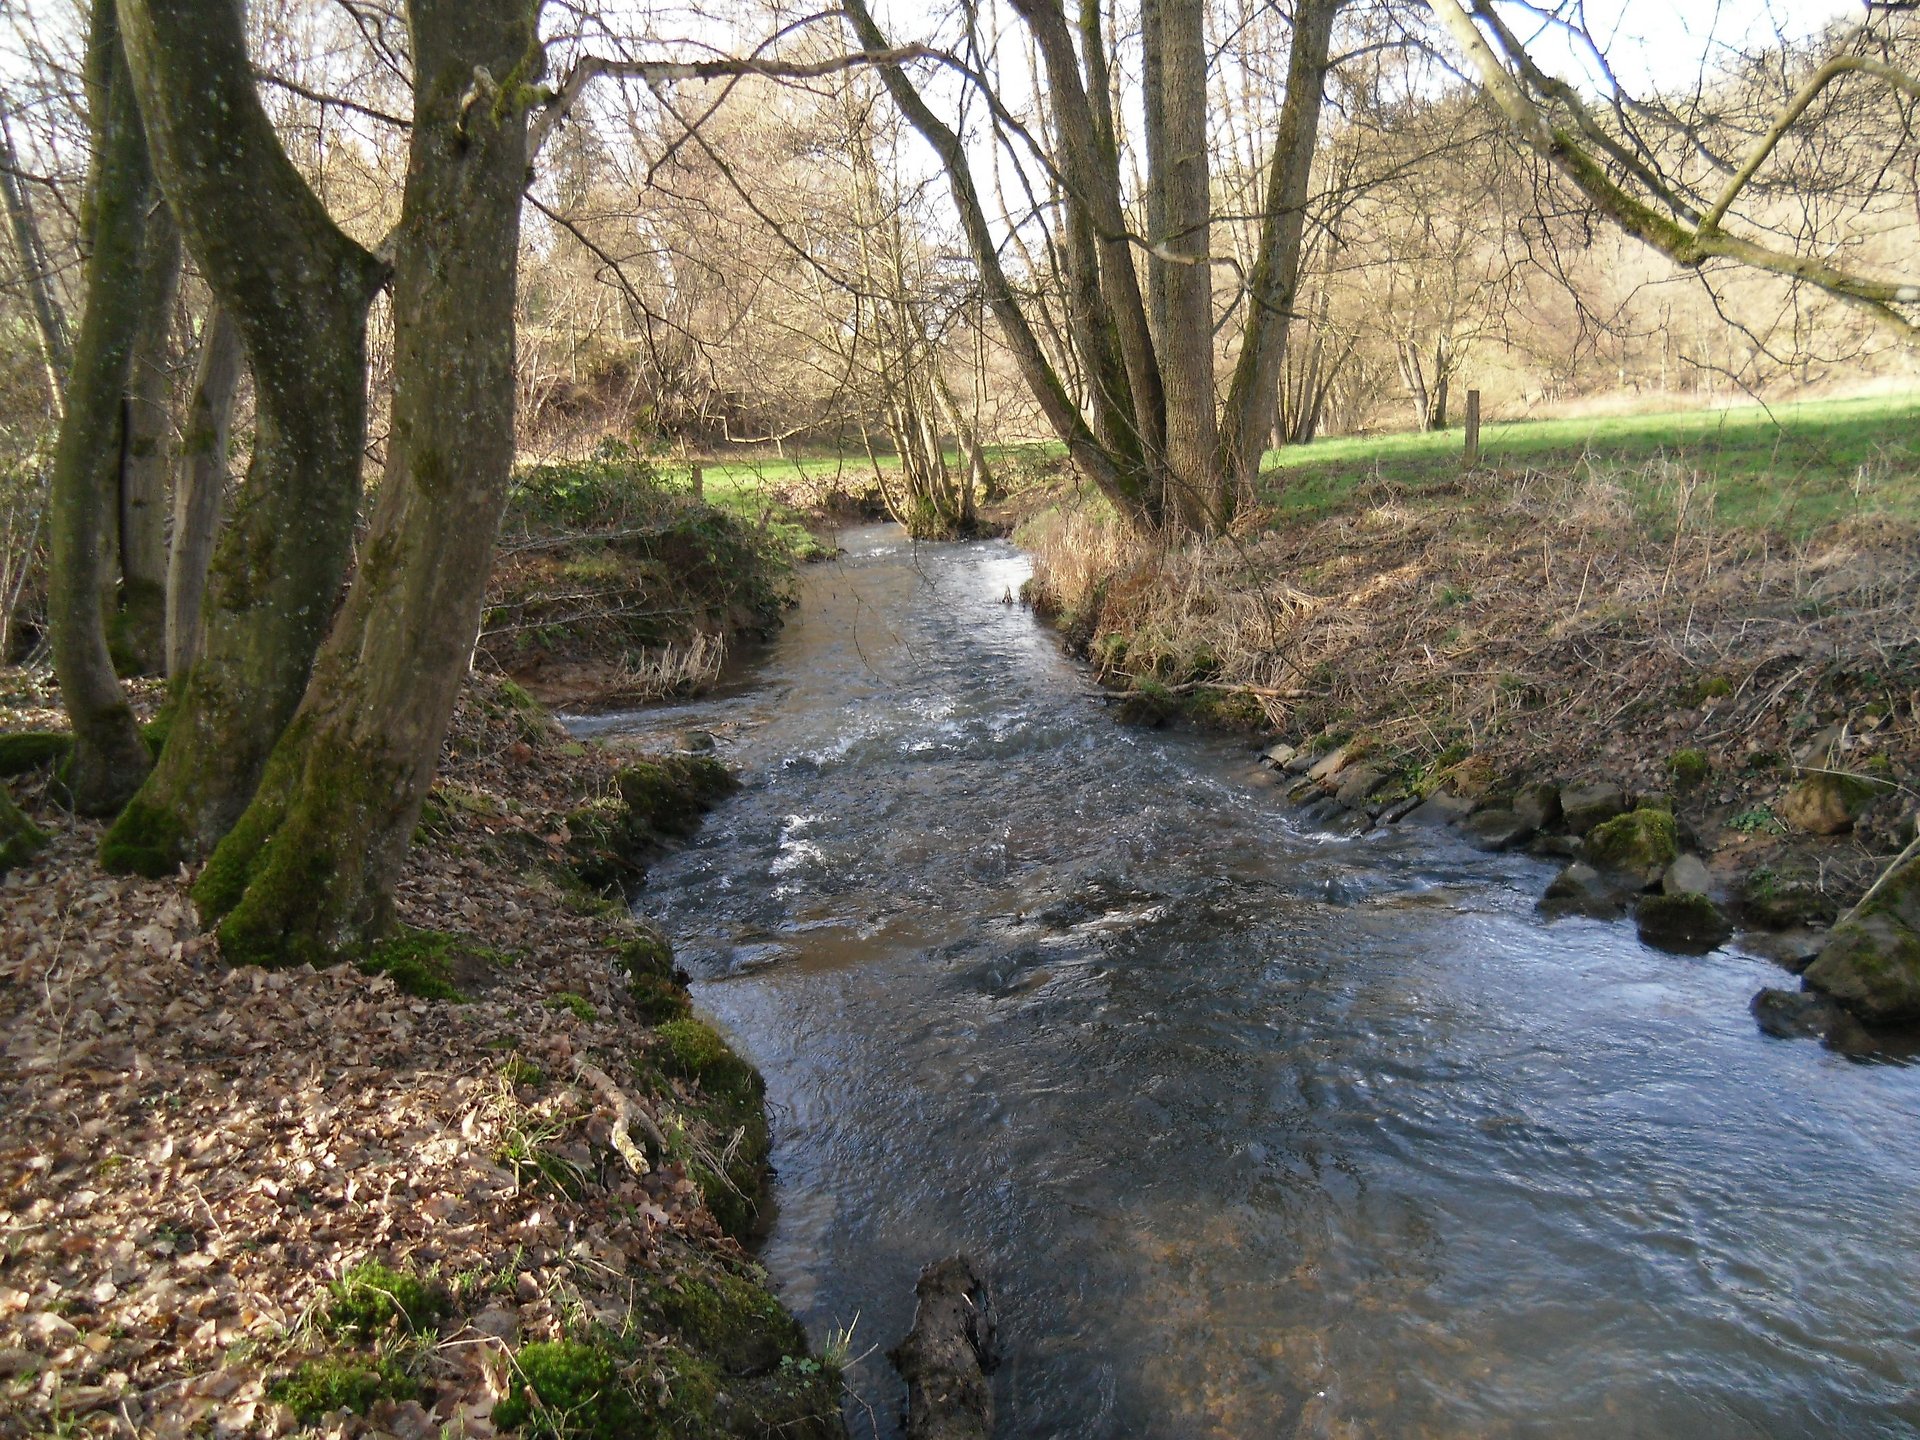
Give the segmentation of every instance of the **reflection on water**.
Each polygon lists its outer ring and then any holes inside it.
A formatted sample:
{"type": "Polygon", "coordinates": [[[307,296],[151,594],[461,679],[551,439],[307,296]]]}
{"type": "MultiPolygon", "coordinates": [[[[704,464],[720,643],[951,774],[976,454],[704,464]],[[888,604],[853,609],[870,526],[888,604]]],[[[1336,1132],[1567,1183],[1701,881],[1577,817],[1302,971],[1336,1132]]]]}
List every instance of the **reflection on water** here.
{"type": "MultiPolygon", "coordinates": [[[[996,602],[1026,571],[1006,546],[910,547],[877,529],[852,535],[847,560],[808,572],[803,605],[749,689],[612,725],[711,728],[747,784],[651,882],[640,903],[673,931],[700,1003],[765,1071],[776,1108],[777,1219],[762,1257],[816,1337],[858,1315],[861,1344],[892,1345],[908,1327],[917,1267],[961,1248],[983,1261],[1001,1293],[1007,1358],[998,1376],[1002,1434],[1025,1436],[1783,1436],[1909,1434],[1920,1421],[1920,1322],[1911,1239],[1920,1227],[1920,1070],[1865,1066],[1756,1034],[1745,1001],[1779,972],[1728,954],[1687,961],[1641,948],[1626,927],[1533,918],[1545,871],[1523,858],[1488,860],[1429,833],[1335,841],[1296,832],[1243,753],[1222,742],[1115,728],[1031,617],[996,602]]],[[[896,1382],[877,1353],[854,1376],[881,1435],[893,1433],[896,1382]]]]}

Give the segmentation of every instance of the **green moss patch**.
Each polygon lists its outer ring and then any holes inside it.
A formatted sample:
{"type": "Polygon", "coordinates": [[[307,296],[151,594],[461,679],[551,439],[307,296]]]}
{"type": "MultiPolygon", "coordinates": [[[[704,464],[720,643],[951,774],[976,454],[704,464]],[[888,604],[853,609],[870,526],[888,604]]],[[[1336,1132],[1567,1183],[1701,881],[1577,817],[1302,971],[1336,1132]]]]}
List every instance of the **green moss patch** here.
{"type": "Polygon", "coordinates": [[[103,869],[114,874],[135,874],[155,879],[170,876],[190,857],[190,840],[174,811],[150,803],[136,794],[102,838],[98,856],[103,869]]]}
{"type": "Polygon", "coordinates": [[[9,777],[42,768],[52,768],[64,760],[72,746],[72,735],[62,732],[17,732],[0,736],[0,778],[9,777]]]}
{"type": "Polygon", "coordinates": [[[397,1271],[371,1258],[360,1263],[329,1285],[322,1327],[333,1333],[368,1341],[396,1329],[411,1334],[430,1332],[451,1312],[451,1300],[446,1290],[435,1282],[408,1271],[397,1271]]]}
{"type": "Polygon", "coordinates": [[[534,1440],[637,1440],[662,1433],[625,1377],[623,1359],[606,1346],[565,1340],[526,1345],[513,1357],[507,1397],[491,1413],[494,1426],[534,1440]]]}
{"type": "Polygon", "coordinates": [[[420,1395],[420,1385],[393,1359],[372,1360],[352,1355],[334,1355],[306,1361],[288,1375],[272,1382],[267,1389],[268,1398],[293,1410],[301,1424],[312,1424],[341,1409],[362,1415],[381,1399],[407,1400],[420,1395]]]}
{"type": "Polygon", "coordinates": [[[4,788],[0,788],[0,876],[29,859],[47,844],[48,838],[11,799],[4,788]]]}
{"type": "Polygon", "coordinates": [[[469,990],[483,988],[498,970],[512,963],[508,956],[460,935],[402,926],[394,934],[376,944],[359,966],[363,973],[388,975],[403,992],[422,998],[464,1002],[469,990]]]}
{"type": "Polygon", "coordinates": [[[643,877],[649,861],[672,842],[690,837],[706,810],[737,787],[737,782],[719,761],[705,755],[672,755],[624,766],[615,776],[616,793],[577,809],[565,818],[569,837],[566,849],[569,868],[580,881],[595,889],[612,890],[643,877]]]}
{"type": "Polygon", "coordinates": [[[1679,854],[1674,816],[1669,811],[1644,807],[1605,822],[1591,830],[1586,839],[1587,857],[1594,865],[1637,877],[1644,881],[1655,879],[1679,854]]]}

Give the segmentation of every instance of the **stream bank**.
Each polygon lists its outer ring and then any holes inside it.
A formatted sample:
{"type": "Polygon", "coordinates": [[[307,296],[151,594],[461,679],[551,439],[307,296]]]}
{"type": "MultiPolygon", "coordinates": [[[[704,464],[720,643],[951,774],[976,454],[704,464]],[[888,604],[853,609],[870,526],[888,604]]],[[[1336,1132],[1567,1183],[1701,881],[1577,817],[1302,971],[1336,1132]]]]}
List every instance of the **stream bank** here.
{"type": "Polygon", "coordinates": [[[1343,834],[1385,823],[1450,824],[1483,850],[1525,849],[1560,864],[1547,911],[1634,918],[1644,939],[1685,952],[1736,942],[1786,969],[1754,1008],[1773,1034],[1818,1034],[1856,1053],[1909,1050],[1920,1015],[1920,906],[1880,905],[1881,916],[1840,922],[1914,837],[1920,756],[1920,532],[1895,518],[1849,519],[1792,540],[1765,531],[1719,531],[1660,489],[1631,503],[1623,486],[1592,463],[1570,474],[1475,471],[1414,493],[1377,478],[1329,513],[1287,522],[1260,511],[1234,539],[1171,553],[1131,545],[1095,507],[1067,502],[1027,519],[1018,536],[1037,558],[1028,598],[1113,692],[1121,719],[1152,726],[1183,718],[1255,740],[1312,820],[1343,834]]]}

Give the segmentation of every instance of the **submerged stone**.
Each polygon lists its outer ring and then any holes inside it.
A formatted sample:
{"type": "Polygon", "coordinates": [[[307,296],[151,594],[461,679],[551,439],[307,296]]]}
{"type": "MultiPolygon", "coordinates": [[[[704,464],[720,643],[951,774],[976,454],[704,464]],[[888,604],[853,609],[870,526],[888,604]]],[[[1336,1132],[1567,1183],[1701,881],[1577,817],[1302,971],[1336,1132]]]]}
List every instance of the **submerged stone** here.
{"type": "Polygon", "coordinates": [[[1717,948],[1731,938],[1732,926],[1720,909],[1702,893],[1652,894],[1641,900],[1634,913],[1640,939],[1646,944],[1679,953],[1702,954],[1717,948]]]}
{"type": "Polygon", "coordinates": [[[1625,910],[1624,900],[1618,886],[1591,865],[1576,861],[1565,868],[1549,885],[1538,906],[1540,912],[1550,917],[1577,915],[1600,919],[1617,919],[1625,910]]]}
{"type": "Polygon", "coordinates": [[[1870,1048],[1870,1038],[1858,1020],[1831,999],[1816,993],[1767,988],[1758,992],[1750,1003],[1750,1010],[1763,1034],[1782,1039],[1821,1039],[1837,1049],[1850,1050],[1870,1048]]]}
{"type": "Polygon", "coordinates": [[[1522,842],[1532,835],[1537,828],[1513,810],[1496,808],[1477,812],[1465,821],[1462,828],[1469,841],[1479,848],[1491,851],[1504,851],[1522,842]]]}
{"type": "Polygon", "coordinates": [[[1801,974],[1816,957],[1827,943],[1827,931],[1803,927],[1778,932],[1762,931],[1745,933],[1740,940],[1741,949],[1779,965],[1793,974],[1801,974]]]}

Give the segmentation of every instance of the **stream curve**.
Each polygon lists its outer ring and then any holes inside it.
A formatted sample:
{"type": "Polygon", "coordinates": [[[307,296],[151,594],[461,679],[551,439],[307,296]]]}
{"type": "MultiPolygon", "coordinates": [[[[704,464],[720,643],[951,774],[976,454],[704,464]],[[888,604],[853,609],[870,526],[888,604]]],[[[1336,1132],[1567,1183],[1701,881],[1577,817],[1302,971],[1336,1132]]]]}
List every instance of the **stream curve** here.
{"type": "MultiPolygon", "coordinates": [[[[1685,960],[1641,947],[1628,926],[1533,915],[1548,869],[1523,857],[1484,857],[1442,833],[1401,831],[1337,842],[1299,829],[1242,744],[1112,725],[1050,632],[1013,604],[1027,562],[1005,543],[911,546],[891,527],[847,533],[845,557],[805,572],[801,608],[746,683],[687,705],[577,723],[579,730],[711,730],[745,783],[686,849],[658,865],[637,904],[671,933],[699,1004],[766,1075],[774,1114],[777,1213],[761,1257],[817,1342],[857,1317],[856,1352],[903,1336],[920,1265],[963,1248],[987,1269],[999,1296],[1005,1361],[994,1379],[1004,1436],[1893,1436],[1920,1430],[1919,1072],[1759,1036],[1745,1006],[1780,971],[1732,952],[1685,960]]],[[[854,1433],[896,1435],[897,1382],[878,1351],[852,1369],[854,1433]]]]}

